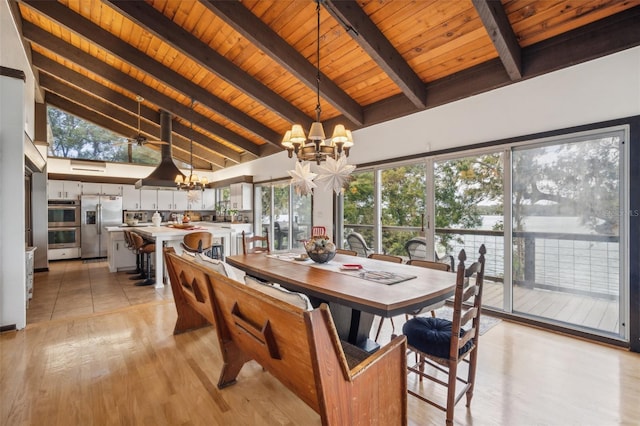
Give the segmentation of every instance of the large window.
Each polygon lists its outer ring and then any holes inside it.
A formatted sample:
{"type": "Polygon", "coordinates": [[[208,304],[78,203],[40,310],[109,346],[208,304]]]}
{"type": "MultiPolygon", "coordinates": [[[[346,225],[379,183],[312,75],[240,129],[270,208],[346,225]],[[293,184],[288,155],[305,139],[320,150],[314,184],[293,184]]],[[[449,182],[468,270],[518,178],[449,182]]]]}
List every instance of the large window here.
{"type": "Polygon", "coordinates": [[[157,165],[160,161],[160,151],[146,146],[133,145],[127,142],[127,139],[108,130],[53,107],[47,106],[48,119],[53,137],[48,150],[48,156],[55,157],[96,160],[153,165],[157,165]]]}
{"type": "Polygon", "coordinates": [[[620,242],[621,218],[625,218],[622,202],[622,143],[624,136],[623,131],[614,131],[513,149],[512,166],[513,183],[512,206],[513,261],[512,265],[513,311],[551,321],[618,335],[622,334],[623,314],[620,310],[620,298],[624,291],[621,277],[623,253],[620,242]]]}
{"type": "Polygon", "coordinates": [[[542,322],[601,336],[628,339],[626,301],[628,286],[625,270],[627,243],[624,239],[629,207],[624,205],[625,183],[624,142],[628,131],[625,126],[537,140],[522,141],[497,148],[435,156],[400,165],[374,167],[354,173],[352,181],[343,196],[343,235],[358,231],[373,251],[410,257],[404,249],[406,241],[420,239],[425,245],[419,256],[448,263],[455,260],[461,248],[466,250],[468,262],[475,261],[482,243],[487,249],[483,306],[542,322]]]}
{"type": "Polygon", "coordinates": [[[260,236],[268,232],[270,237],[271,245],[274,250],[288,250],[302,247],[302,240],[308,238],[312,224],[312,200],[311,195],[299,196],[292,190],[288,181],[255,184],[256,231],[260,236]]]}

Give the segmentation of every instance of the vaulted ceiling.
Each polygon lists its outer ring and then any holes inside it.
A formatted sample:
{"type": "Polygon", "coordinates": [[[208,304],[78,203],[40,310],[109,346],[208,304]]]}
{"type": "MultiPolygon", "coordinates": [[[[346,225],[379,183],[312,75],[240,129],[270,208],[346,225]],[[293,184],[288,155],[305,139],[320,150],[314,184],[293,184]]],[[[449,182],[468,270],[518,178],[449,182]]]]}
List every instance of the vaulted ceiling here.
{"type": "MultiPolygon", "coordinates": [[[[313,0],[199,0],[158,0],[136,1],[105,0],[11,1],[15,19],[23,36],[47,103],[130,138],[138,132],[138,96],[144,98],[141,107],[141,132],[153,140],[160,137],[160,109],[173,115],[173,156],[188,163],[191,136],[195,168],[214,170],[281,151],[281,137],[293,122],[308,127],[316,115],[316,5],[313,0]]],[[[640,1],[604,0],[321,0],[320,20],[321,118],[328,130],[340,121],[353,130],[433,107],[639,45],[640,41],[640,1]]]]}

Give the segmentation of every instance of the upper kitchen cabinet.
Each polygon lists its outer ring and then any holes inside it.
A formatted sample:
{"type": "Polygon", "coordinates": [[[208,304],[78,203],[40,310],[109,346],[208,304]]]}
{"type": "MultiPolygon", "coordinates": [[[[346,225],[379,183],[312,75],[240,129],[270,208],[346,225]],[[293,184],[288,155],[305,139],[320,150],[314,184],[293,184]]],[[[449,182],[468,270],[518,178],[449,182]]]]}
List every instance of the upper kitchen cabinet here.
{"type": "Polygon", "coordinates": [[[215,200],[215,198],[216,190],[207,188],[202,193],[202,210],[212,210],[212,211],[216,209],[215,200]]]}
{"type": "Polygon", "coordinates": [[[123,185],[122,189],[123,203],[123,210],[141,210],[141,200],[140,189],[136,189],[134,185],[123,185]]]}
{"type": "Polygon", "coordinates": [[[249,183],[235,183],[230,185],[230,204],[229,208],[234,210],[243,211],[247,211],[252,210],[253,192],[253,184],[249,183]]]}
{"type": "Polygon", "coordinates": [[[158,191],[154,189],[140,189],[140,210],[159,210],[158,203],[158,191]]]}
{"type": "Polygon", "coordinates": [[[75,181],[50,180],[48,182],[48,199],[69,200],[78,200],[82,192],[81,182],[75,181]]]}
{"type": "Polygon", "coordinates": [[[122,185],[114,184],[100,183],[86,182],[82,182],[82,195],[107,195],[118,196],[122,195],[122,185]]]}
{"type": "Polygon", "coordinates": [[[177,190],[179,191],[164,191],[173,193],[173,205],[172,210],[200,210],[199,203],[199,197],[195,203],[189,201],[193,197],[189,197],[190,191],[177,190]]]}

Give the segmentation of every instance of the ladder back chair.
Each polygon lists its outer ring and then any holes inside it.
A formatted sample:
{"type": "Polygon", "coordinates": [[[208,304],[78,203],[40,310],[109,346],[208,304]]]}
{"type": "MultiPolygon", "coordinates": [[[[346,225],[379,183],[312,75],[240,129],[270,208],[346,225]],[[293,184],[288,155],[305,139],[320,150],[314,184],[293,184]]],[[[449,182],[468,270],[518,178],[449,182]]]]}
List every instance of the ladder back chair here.
{"type": "Polygon", "coordinates": [[[270,253],[269,235],[267,230],[263,236],[247,236],[243,230],[242,232],[243,254],[264,253],[270,253]]]}
{"type": "MultiPolygon", "coordinates": [[[[368,258],[378,260],[390,262],[395,263],[402,263],[402,258],[398,256],[389,255],[383,254],[373,253],[368,256],[368,258]]],[[[377,342],[380,334],[381,330],[385,317],[381,316],[375,338],[376,343],[377,342]]],[[[392,326],[392,332],[395,332],[395,325],[392,317],[390,319],[392,326]]]]}
{"type": "Polygon", "coordinates": [[[377,253],[373,253],[368,256],[368,258],[378,260],[390,262],[395,263],[402,263],[403,259],[401,257],[392,255],[382,254],[377,253]]]}
{"type": "Polygon", "coordinates": [[[339,254],[354,256],[358,256],[358,254],[357,252],[353,250],[341,249],[336,249],[336,253],[339,254]]]}
{"type": "Polygon", "coordinates": [[[314,226],[312,227],[311,236],[321,236],[326,235],[326,227],[322,226],[314,226]]]}
{"type": "Polygon", "coordinates": [[[483,244],[479,250],[478,268],[474,284],[464,285],[468,281],[464,264],[466,257],[464,250],[460,250],[453,307],[453,317],[451,321],[440,318],[420,317],[409,320],[403,327],[403,334],[407,337],[409,352],[414,352],[420,357],[417,365],[408,367],[408,372],[418,374],[420,381],[426,378],[447,388],[446,404],[427,398],[425,395],[410,389],[408,393],[446,412],[446,425],[453,425],[455,404],[466,394],[466,407],[470,406],[474,390],[478,351],[479,331],[482,301],[484,270],[486,249],[483,244]],[[425,372],[425,364],[448,375],[447,382],[425,372]],[[466,377],[458,372],[459,364],[465,360],[468,364],[466,377]],[[463,386],[457,394],[456,387],[459,381],[463,386]],[[466,330],[462,328],[470,322],[470,328],[466,330]],[[462,305],[469,300],[473,305],[462,305]]]}
{"type": "MultiPolygon", "coordinates": [[[[450,267],[448,264],[432,261],[417,259],[411,259],[406,263],[410,265],[443,271],[450,272],[450,267]]],[[[431,305],[421,308],[420,309],[406,314],[406,320],[409,321],[409,315],[412,315],[414,317],[426,312],[431,312],[432,317],[435,317],[435,310],[445,305],[446,301],[443,301],[435,303],[431,305]]]]}

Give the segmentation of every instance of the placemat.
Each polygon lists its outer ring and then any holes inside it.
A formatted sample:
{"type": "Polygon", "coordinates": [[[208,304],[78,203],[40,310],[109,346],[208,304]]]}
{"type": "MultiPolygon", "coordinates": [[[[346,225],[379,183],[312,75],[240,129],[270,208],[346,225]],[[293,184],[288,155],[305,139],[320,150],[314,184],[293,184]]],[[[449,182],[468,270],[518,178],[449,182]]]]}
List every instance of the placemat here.
{"type": "Polygon", "coordinates": [[[395,284],[416,278],[416,275],[404,274],[385,271],[360,269],[362,270],[345,270],[340,268],[342,264],[334,261],[330,261],[326,263],[320,264],[309,259],[302,261],[295,259],[300,253],[280,253],[276,254],[270,254],[266,256],[280,260],[303,264],[320,269],[324,269],[356,277],[381,284],[390,285],[395,284]]]}

